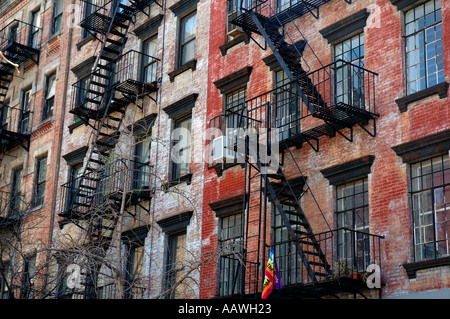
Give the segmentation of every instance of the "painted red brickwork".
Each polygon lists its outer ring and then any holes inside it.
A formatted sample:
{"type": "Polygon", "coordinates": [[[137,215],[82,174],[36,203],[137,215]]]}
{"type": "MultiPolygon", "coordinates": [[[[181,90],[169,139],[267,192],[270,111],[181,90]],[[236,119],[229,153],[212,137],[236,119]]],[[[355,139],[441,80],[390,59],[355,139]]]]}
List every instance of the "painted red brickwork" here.
{"type": "MultiPolygon", "coordinates": [[[[320,7],[320,18],[316,19],[310,13],[294,21],[317,56],[318,60],[309,51],[305,51],[305,58],[312,70],[320,67],[319,59],[324,66],[333,60],[333,46],[324,39],[319,31],[365,8],[371,12],[364,30],[365,68],[379,74],[376,85],[376,112],[380,114],[376,124],[376,137],[371,137],[359,127],[354,128],[353,142],[348,141],[338,134],[334,137],[320,137],[320,152],[315,152],[305,143],[301,149],[291,149],[304,174],[308,177],[308,183],[328,221],[332,227],[336,227],[335,208],[335,189],[322,174],[321,170],[368,155],[376,156],[368,177],[369,189],[370,233],[384,236],[381,261],[382,267],[383,296],[392,296],[448,287],[448,267],[420,271],[416,279],[409,279],[402,265],[414,261],[411,202],[409,191],[409,166],[393,151],[392,147],[450,129],[448,98],[440,98],[436,95],[413,102],[406,112],[400,112],[395,100],[406,95],[405,82],[405,52],[403,34],[404,13],[388,0],[374,1],[359,1],[349,4],[344,1],[332,1],[320,7]]],[[[224,97],[215,86],[214,82],[246,66],[254,66],[247,87],[247,97],[251,98],[273,88],[272,73],[261,59],[271,54],[270,49],[263,51],[252,41],[248,44],[243,42],[229,49],[224,56],[218,48],[226,43],[226,9],[224,1],[213,1],[211,15],[217,18],[211,20],[210,61],[207,122],[223,112],[224,97]]],[[[242,167],[236,166],[224,171],[220,178],[213,168],[205,169],[205,179],[203,209],[203,252],[207,254],[217,249],[219,220],[208,204],[244,193],[242,167]]],[[[200,298],[214,297],[218,290],[218,265],[214,261],[203,268],[200,298]]],[[[312,203],[304,202],[304,209],[316,232],[327,230],[324,221],[313,209],[312,203]]],[[[450,4],[442,0],[442,29],[448,31],[450,18],[450,4]]],[[[449,55],[444,55],[445,79],[449,82],[449,55]]],[[[444,53],[450,46],[449,32],[443,31],[444,53]]],[[[283,169],[287,175],[296,171],[289,162],[283,169]]],[[[289,35],[300,39],[293,27],[289,35]]],[[[347,128],[344,133],[349,133],[347,128]]]]}

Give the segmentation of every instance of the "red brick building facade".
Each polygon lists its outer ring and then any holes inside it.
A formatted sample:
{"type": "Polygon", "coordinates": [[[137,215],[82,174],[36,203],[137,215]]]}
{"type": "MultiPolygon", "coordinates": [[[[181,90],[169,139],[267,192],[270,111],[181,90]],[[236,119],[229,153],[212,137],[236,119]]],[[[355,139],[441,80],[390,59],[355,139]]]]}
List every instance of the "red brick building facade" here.
{"type": "MultiPolygon", "coordinates": [[[[300,203],[316,234],[344,226],[382,236],[379,257],[370,259],[381,267],[382,297],[418,295],[433,289],[448,296],[448,269],[446,265],[448,241],[445,228],[447,218],[440,215],[448,205],[449,147],[448,58],[445,47],[449,45],[446,17],[449,4],[434,1],[387,1],[321,1],[318,8],[303,10],[296,1],[278,1],[278,5],[290,7],[290,19],[283,29],[286,43],[291,44],[307,40],[301,64],[322,95],[328,93],[319,86],[331,84],[331,94],[339,95],[339,72],[333,62],[343,59],[376,73],[372,88],[365,79],[365,108],[376,115],[366,123],[353,123],[353,128],[345,128],[310,140],[312,126],[318,128],[325,122],[308,116],[293,124],[299,126],[302,139],[290,149],[318,205],[306,194],[300,203]],[[417,184],[419,178],[431,178],[430,172],[437,179],[432,183],[417,184]],[[439,59],[440,66],[436,70],[430,57],[424,57],[429,53],[439,59]],[[436,82],[429,72],[436,72],[442,75],[436,82]],[[436,168],[433,172],[427,170],[428,164],[436,168]],[[426,62],[432,66],[425,72],[426,62]],[[330,70],[315,78],[322,70],[330,70]]],[[[216,126],[215,116],[227,115],[227,99],[240,90],[244,96],[237,104],[249,99],[244,108],[253,108],[256,117],[257,97],[286,83],[280,80],[282,69],[260,29],[252,29],[251,11],[270,18],[277,12],[277,3],[267,2],[246,12],[226,1],[212,6],[212,16],[217,17],[211,24],[210,68],[207,122],[216,126]],[[235,37],[227,37],[227,18],[235,10],[247,18],[239,20],[243,30],[250,30],[251,40],[245,32],[238,32],[235,37]]],[[[242,197],[244,190],[245,171],[243,165],[210,166],[206,169],[203,212],[204,222],[202,230],[205,254],[216,250],[229,239],[226,228],[233,214],[242,213],[242,197]]],[[[251,253],[252,230],[262,235],[261,227],[266,230],[266,237],[259,237],[261,258],[248,261],[244,283],[231,286],[230,282],[239,272],[232,262],[225,266],[225,260],[204,267],[201,294],[205,298],[219,295],[251,293],[250,273],[252,262],[259,263],[258,281],[261,286],[264,266],[263,250],[267,259],[269,246],[277,246],[279,225],[273,218],[274,210],[268,211],[264,227],[262,217],[250,217],[246,234],[235,234],[242,241],[248,240],[247,254],[251,253]]],[[[296,281],[293,264],[287,266],[286,253],[279,250],[282,274],[285,289],[278,292],[280,296],[307,295],[317,293],[312,285],[305,290],[295,284],[308,281],[296,281]]],[[[282,168],[288,180],[301,175],[285,149],[285,163],[282,168]]],[[[259,185],[254,184],[249,211],[256,211],[263,202],[257,202],[259,185]]],[[[377,250],[375,237],[371,237],[371,242],[364,253],[358,243],[355,253],[368,254],[370,250],[377,250]]],[[[376,293],[363,286],[361,291],[367,296],[377,297],[376,293]]],[[[277,99],[260,102],[271,103],[276,109],[277,99]]],[[[353,80],[349,87],[362,87],[353,80]]],[[[355,233],[350,236],[357,242],[359,236],[355,233]]],[[[265,26],[268,35],[270,26],[268,22],[265,26]]],[[[338,238],[340,231],[332,231],[338,238]]]]}
{"type": "Polygon", "coordinates": [[[272,249],[283,288],[275,289],[269,298],[382,298],[449,297],[450,220],[450,130],[448,94],[450,55],[450,3],[440,0],[269,0],[265,1],[243,0],[34,1],[8,1],[0,6],[0,49],[5,56],[0,65],[1,139],[0,185],[2,196],[0,219],[1,261],[0,298],[168,298],[181,299],[261,298],[269,253],[272,249]],[[250,133],[246,149],[245,139],[225,140],[227,129],[250,133]],[[264,148],[271,147],[271,167],[264,160],[264,148]],[[28,48],[22,59],[15,50],[28,48]],[[10,62],[17,63],[20,74],[10,62]]]}

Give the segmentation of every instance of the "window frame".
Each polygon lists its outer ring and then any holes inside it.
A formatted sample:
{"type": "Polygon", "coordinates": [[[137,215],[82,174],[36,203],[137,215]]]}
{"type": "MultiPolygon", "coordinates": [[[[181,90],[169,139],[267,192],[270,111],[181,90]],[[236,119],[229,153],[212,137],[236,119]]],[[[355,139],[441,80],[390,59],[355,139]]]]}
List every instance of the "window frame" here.
{"type": "Polygon", "coordinates": [[[148,189],[150,185],[151,169],[151,141],[150,137],[146,136],[142,136],[139,134],[134,135],[135,143],[134,141],[133,160],[133,164],[132,166],[134,170],[133,176],[132,189],[137,190],[144,189],[148,189]],[[142,161],[146,151],[147,153],[147,157],[143,163],[142,161]]]}
{"type": "Polygon", "coordinates": [[[136,240],[126,243],[127,250],[126,267],[126,284],[127,288],[125,292],[125,299],[143,299],[143,293],[145,289],[142,287],[136,287],[135,285],[140,282],[143,277],[143,268],[145,261],[145,254],[144,241],[136,240]],[[137,249],[142,249],[141,254],[142,254],[141,259],[142,264],[138,265],[140,268],[140,273],[138,274],[135,273],[135,264],[137,249]]]}
{"type": "Polygon", "coordinates": [[[442,6],[440,0],[433,0],[429,0],[403,12],[404,51],[405,57],[404,61],[405,69],[405,85],[406,95],[412,95],[430,88],[439,84],[445,82],[444,51],[444,43],[442,33],[442,6]],[[416,52],[419,54],[423,51],[423,62],[414,61],[415,64],[409,65],[410,54],[416,52]],[[440,25],[441,35],[440,41],[441,45],[441,54],[438,54],[436,45],[439,41],[436,37],[436,28],[440,25]],[[429,59],[427,46],[432,43],[436,44],[434,48],[435,53],[433,57],[429,59]],[[423,46],[416,48],[415,40],[414,38],[418,37],[420,42],[419,34],[423,33],[423,46]],[[432,66],[437,70],[429,75],[428,73],[429,67],[428,62],[434,59],[436,63],[432,66]],[[433,36],[434,40],[427,42],[427,31],[431,29],[435,29],[433,36]],[[426,17],[432,14],[436,17],[431,25],[426,26],[426,17]],[[410,80],[409,75],[410,77],[409,69],[416,68],[414,80],[410,80]],[[429,84],[429,76],[436,74],[435,84],[429,84]],[[433,2],[433,11],[427,13],[426,5],[433,2]],[[423,6],[423,16],[416,17],[416,11],[423,6]],[[408,42],[412,37],[414,44],[414,49],[409,51],[408,48],[410,46],[408,42]],[[423,77],[419,77],[420,67],[420,63],[423,63],[423,77]],[[424,88],[418,88],[419,82],[422,78],[424,81],[424,88]],[[419,24],[423,17],[423,27],[419,26],[419,30],[417,30],[415,24],[419,24]],[[442,61],[442,69],[438,69],[439,62],[437,61],[439,57],[442,61]],[[408,27],[411,23],[414,30],[409,34],[408,27]],[[409,84],[415,82],[415,89],[410,89],[409,84]],[[411,11],[413,16],[410,22],[407,16],[411,11]],[[436,1],[440,2],[440,7],[436,10],[436,1]],[[438,10],[440,13],[440,20],[436,20],[438,10]],[[442,71],[442,77],[439,81],[439,74],[442,71]]]}
{"type": "Polygon", "coordinates": [[[38,40],[39,34],[39,29],[40,31],[38,24],[40,24],[40,17],[41,19],[40,12],[40,7],[38,7],[38,8],[32,11],[30,15],[30,29],[29,34],[28,45],[33,48],[37,48],[39,39],[38,40]]]}
{"type": "Polygon", "coordinates": [[[36,169],[35,184],[34,201],[33,201],[35,207],[39,206],[44,205],[45,201],[45,190],[47,178],[47,164],[48,166],[47,159],[48,161],[47,155],[45,155],[38,158],[36,158],[36,169]],[[43,170],[44,172],[46,174],[43,174],[43,170]]]}
{"type": "Polygon", "coordinates": [[[54,72],[46,76],[46,86],[44,98],[44,103],[42,111],[41,121],[47,120],[53,116],[54,105],[55,101],[56,91],[56,87],[57,81],[56,76],[56,72],[54,72]],[[50,96],[49,98],[49,94],[53,94],[50,96]],[[51,83],[49,82],[54,81],[51,83]]]}
{"type": "Polygon", "coordinates": [[[24,260],[23,268],[22,281],[23,285],[22,286],[22,297],[25,299],[33,299],[34,295],[34,286],[35,276],[37,275],[36,270],[37,270],[36,265],[37,260],[36,255],[32,255],[30,256],[26,256],[24,260]]]}
{"type": "MultiPolygon", "coordinates": [[[[83,20],[85,19],[96,11],[97,3],[98,5],[98,0],[90,0],[90,2],[87,2],[87,0],[84,4],[83,17],[82,21],[83,20]]],[[[82,28],[81,33],[81,40],[83,40],[87,38],[91,33],[88,29],[84,28],[82,28]]]]}
{"type": "MultiPolygon", "coordinates": [[[[187,167],[187,172],[183,173],[185,174],[176,173],[176,169],[183,163],[175,163],[170,155],[170,181],[175,181],[183,179],[183,177],[190,175],[191,161],[192,152],[191,154],[192,141],[192,115],[190,112],[189,114],[175,118],[173,122],[172,133],[176,129],[180,128],[181,123],[188,121],[190,121],[189,137],[188,145],[184,146],[181,150],[188,150],[188,156],[186,156],[188,163],[184,163],[187,167]]],[[[172,155],[173,146],[177,144],[179,141],[172,140],[171,155],[172,155]]]]}
{"type": "Polygon", "coordinates": [[[288,77],[286,73],[281,67],[273,71],[273,85],[275,101],[275,126],[279,132],[279,140],[282,141],[290,137],[295,136],[301,133],[301,111],[302,102],[296,92],[294,87],[290,85],[291,81],[288,77]],[[285,87],[289,85],[289,91],[279,89],[285,87]],[[295,95],[298,99],[294,102],[295,95]],[[288,101],[283,103],[280,101],[288,101]],[[282,114],[280,117],[280,109],[282,114]]]}
{"type": "Polygon", "coordinates": [[[361,69],[347,66],[346,64],[341,64],[337,63],[334,76],[334,100],[336,104],[340,102],[346,103],[352,106],[364,109],[366,108],[365,93],[366,89],[365,88],[364,70],[365,64],[365,37],[364,30],[361,30],[350,37],[341,39],[333,44],[333,60],[336,62],[340,60],[343,60],[353,65],[361,67],[361,69]],[[359,77],[358,85],[355,87],[355,78],[359,77]],[[343,51],[347,42],[348,44],[348,50],[343,51]],[[342,46],[341,52],[338,53],[338,46],[342,46]],[[347,54],[350,54],[350,59],[345,58],[347,54]],[[354,43],[357,39],[357,47],[354,47],[354,43]],[[359,98],[355,99],[355,98],[359,92],[359,98]],[[341,76],[341,80],[339,80],[339,73],[341,76]],[[355,74],[355,70],[360,71],[355,74]],[[341,84],[341,89],[339,88],[339,84],[341,84]]]}
{"type": "Polygon", "coordinates": [[[197,27],[197,10],[194,10],[187,14],[186,14],[180,18],[179,27],[178,38],[179,36],[178,43],[178,57],[177,66],[180,67],[186,64],[195,60],[196,49],[197,27]],[[195,17],[195,27],[194,25],[195,31],[194,36],[186,40],[184,40],[185,21],[186,21],[193,17],[194,15],[195,17]],[[192,59],[187,60],[183,62],[184,59],[183,48],[191,42],[194,42],[193,56],[192,59]]]}
{"type": "Polygon", "coordinates": [[[52,14],[52,16],[51,35],[55,35],[59,33],[61,31],[62,27],[64,8],[64,1],[62,0],[55,0],[54,2],[54,6],[52,14]]]}
{"type": "MultiPolygon", "coordinates": [[[[179,271],[175,266],[180,261],[176,259],[179,252],[178,248],[178,242],[180,238],[184,236],[184,240],[185,248],[186,250],[187,238],[187,230],[188,229],[184,228],[177,231],[171,232],[167,234],[167,247],[165,261],[166,259],[166,263],[165,270],[166,268],[165,281],[165,288],[170,289],[176,281],[176,276],[179,271]]],[[[165,297],[168,299],[176,299],[177,295],[177,288],[183,287],[183,283],[181,283],[165,297]]],[[[182,261],[186,262],[185,261],[185,253],[182,261]]]]}
{"type": "Polygon", "coordinates": [[[219,225],[220,231],[218,244],[222,252],[220,256],[219,263],[218,279],[219,283],[218,288],[217,287],[219,296],[230,296],[240,292],[241,288],[241,284],[242,272],[239,273],[236,282],[236,286],[233,293],[232,288],[227,284],[234,279],[235,273],[235,269],[240,266],[240,260],[236,260],[230,257],[237,255],[243,254],[244,235],[243,231],[244,223],[244,216],[242,212],[233,212],[235,213],[225,215],[220,217],[219,225]],[[224,228],[224,225],[230,225],[230,221],[234,221],[232,227],[228,227],[224,228]],[[233,232],[234,236],[225,236],[233,232]],[[234,246],[231,250],[227,248],[234,246]],[[240,224],[236,222],[240,219],[240,224]]]}
{"type": "Polygon", "coordinates": [[[158,48],[158,36],[159,35],[155,34],[142,41],[142,50],[143,54],[142,61],[142,73],[141,78],[144,83],[151,83],[157,81],[157,61],[156,57],[158,48]],[[151,42],[155,42],[155,50],[154,54],[150,54],[153,52],[149,52],[149,45],[151,42]],[[148,80],[148,69],[152,70],[151,71],[151,77],[149,82],[148,80]],[[152,60],[149,56],[154,58],[152,60]]]}
{"type": "Polygon", "coordinates": [[[22,98],[20,107],[21,109],[20,116],[20,120],[18,124],[18,132],[24,134],[25,134],[30,130],[31,110],[32,88],[29,88],[25,90],[22,90],[21,98],[22,98]],[[24,121],[26,121],[26,129],[24,126],[24,121]],[[27,95],[28,93],[28,97],[27,99],[27,95]]]}
{"type": "Polygon", "coordinates": [[[12,271],[10,262],[3,262],[2,265],[3,266],[2,271],[4,275],[5,276],[0,276],[0,299],[10,299],[11,293],[12,293],[11,289],[12,275],[12,271]]]}
{"type": "Polygon", "coordinates": [[[336,226],[338,230],[337,243],[337,257],[339,261],[345,260],[346,264],[359,271],[364,271],[369,264],[371,251],[370,238],[370,228],[369,189],[368,176],[349,181],[335,185],[335,208],[334,213],[336,222],[336,226]],[[358,226],[357,219],[357,211],[362,209],[362,226],[358,226]],[[342,216],[345,220],[347,216],[351,217],[350,224],[341,224],[342,216]],[[362,191],[356,192],[356,183],[362,182],[362,191]],[[356,195],[361,195],[362,204],[356,205],[356,195]],[[345,194],[347,187],[353,188],[351,194],[345,194]],[[351,201],[350,206],[346,207],[346,202],[347,198],[351,201]],[[341,197],[339,193],[341,188],[345,188],[344,189],[341,197]],[[358,244],[363,241],[364,247],[358,244]],[[362,257],[358,252],[362,249],[362,257]],[[349,233],[352,237],[347,237],[349,233]],[[342,205],[339,204],[342,200],[342,205]],[[342,252],[341,248],[345,249],[342,252]],[[349,231],[344,230],[349,229],[349,231]]]}
{"type": "Polygon", "coordinates": [[[16,217],[15,214],[20,212],[21,201],[20,201],[22,186],[22,175],[23,169],[24,168],[21,167],[14,169],[13,168],[12,173],[11,188],[10,201],[8,209],[8,216],[16,217]]]}
{"type": "Polygon", "coordinates": [[[445,215],[449,209],[445,204],[446,191],[450,192],[450,158],[448,153],[413,162],[409,164],[409,180],[411,207],[412,229],[413,254],[415,262],[424,262],[450,256],[450,235],[446,232],[446,239],[438,239],[438,226],[442,223],[446,225],[445,230],[447,231],[450,225],[450,218],[446,218],[444,222],[438,222],[438,214],[436,200],[436,190],[442,189],[442,204],[445,215]],[[419,258],[417,249],[430,244],[431,250],[431,257],[427,258],[426,246],[423,258],[419,258]],[[443,241],[447,242],[446,249],[448,253],[440,256],[438,244],[443,241]],[[424,233],[426,225],[431,226],[432,241],[425,241],[426,234],[424,233]],[[430,201],[429,206],[422,207],[422,201],[426,202],[420,195],[430,193],[430,201]],[[427,224],[421,223],[417,223],[421,216],[425,220],[424,212],[429,214],[432,220],[427,224]],[[435,161],[440,158],[442,169],[433,169],[435,161]],[[417,241],[417,230],[423,230],[422,237],[423,240],[419,243],[417,241]],[[430,169],[429,173],[424,173],[423,165],[428,162],[430,163],[430,169]],[[442,184],[435,184],[440,172],[442,172],[442,184]],[[430,176],[430,184],[424,187],[425,177],[430,176]],[[420,167],[420,174],[414,174],[414,166],[420,167]],[[422,212],[422,215],[416,217],[415,212],[422,212]],[[419,182],[415,189],[415,180],[419,182]],[[417,200],[414,198],[417,194],[417,200]]]}

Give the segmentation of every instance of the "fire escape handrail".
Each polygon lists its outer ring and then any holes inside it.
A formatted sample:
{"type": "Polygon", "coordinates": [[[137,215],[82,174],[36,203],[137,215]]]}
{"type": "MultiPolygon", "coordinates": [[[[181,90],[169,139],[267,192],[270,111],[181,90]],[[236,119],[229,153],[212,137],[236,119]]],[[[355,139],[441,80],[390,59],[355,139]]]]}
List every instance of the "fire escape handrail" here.
{"type": "MultiPolygon", "coordinates": [[[[27,27],[31,27],[37,29],[39,33],[40,32],[42,31],[42,28],[23,21],[16,19],[14,19],[6,25],[1,29],[0,30],[0,39],[4,39],[1,41],[0,48],[4,46],[6,42],[6,46],[7,45],[11,42],[10,36],[8,36],[8,32],[11,25],[16,24],[25,24],[20,29],[26,28],[27,27]]],[[[25,39],[28,40],[30,35],[28,32],[25,36],[25,39]]],[[[29,43],[21,43],[16,41],[17,43],[29,46],[29,43]]],[[[18,30],[19,32],[22,30],[18,30]]],[[[37,48],[39,45],[38,43],[37,48]]]]}

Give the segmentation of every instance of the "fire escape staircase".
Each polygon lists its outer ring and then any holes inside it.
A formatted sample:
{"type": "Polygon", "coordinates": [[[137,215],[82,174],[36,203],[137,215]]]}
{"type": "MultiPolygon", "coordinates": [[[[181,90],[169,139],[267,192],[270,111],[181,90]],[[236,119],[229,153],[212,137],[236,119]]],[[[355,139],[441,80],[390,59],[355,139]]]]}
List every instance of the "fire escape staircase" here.
{"type": "MultiPolygon", "coordinates": [[[[360,107],[354,107],[348,102],[337,101],[324,96],[325,90],[325,81],[332,81],[332,74],[336,69],[338,62],[325,66],[320,63],[323,67],[319,70],[310,72],[302,67],[301,60],[305,61],[302,56],[306,47],[310,48],[313,55],[317,57],[294,22],[295,19],[309,13],[313,14],[317,19],[319,15],[319,8],[330,0],[305,0],[297,1],[288,8],[278,13],[269,0],[241,0],[241,13],[231,22],[243,29],[261,48],[266,49],[250,34],[254,33],[262,36],[284,71],[295,87],[297,94],[306,106],[308,111],[313,117],[321,119],[324,124],[302,132],[290,141],[285,141],[287,146],[295,145],[301,147],[302,142],[306,142],[318,152],[319,137],[325,135],[331,136],[337,133],[341,135],[349,141],[353,141],[353,126],[358,125],[370,135],[375,137],[376,133],[375,119],[380,115],[360,107]],[[295,43],[286,28],[286,24],[292,24],[297,32],[303,39],[295,43]],[[350,128],[350,136],[341,132],[343,128],[350,128]],[[372,130],[366,128],[366,124],[372,121],[373,125],[372,130]]],[[[356,68],[342,60],[342,64],[355,72],[356,68]]],[[[367,70],[358,68],[358,72],[363,74],[370,73],[376,74],[367,70]]]]}
{"type": "MultiPolygon", "coordinates": [[[[281,166],[269,173],[265,169],[265,161],[261,162],[257,149],[246,140],[245,155],[245,166],[244,211],[248,218],[250,206],[251,181],[256,175],[261,178],[260,186],[261,197],[269,199],[273,204],[280,215],[289,234],[289,241],[295,245],[296,253],[301,261],[309,279],[308,282],[313,285],[331,277],[333,269],[317,238],[300,204],[301,196],[307,193],[311,194],[319,210],[321,210],[308,185],[305,191],[302,186],[307,185],[306,180],[289,148],[293,145],[299,146],[305,141],[312,145],[309,140],[318,140],[319,136],[336,132],[343,135],[339,130],[358,124],[362,127],[371,135],[375,136],[375,123],[373,133],[364,128],[362,123],[371,120],[375,121],[377,115],[362,108],[353,107],[343,103],[330,103],[331,100],[324,96],[317,83],[313,79],[310,72],[305,70],[298,59],[303,57],[304,50],[308,44],[305,40],[294,42],[285,28],[285,24],[292,23],[297,18],[307,13],[312,13],[317,19],[319,7],[329,1],[325,0],[310,0],[298,1],[288,9],[282,12],[276,12],[268,0],[241,0],[241,13],[231,22],[243,29],[251,37],[252,32],[262,36],[288,77],[294,84],[296,93],[304,104],[311,116],[323,120],[325,124],[305,132],[300,133],[297,137],[297,142],[292,143],[288,140],[281,141],[280,150],[290,154],[289,158],[300,174],[300,178],[294,183],[288,179],[281,166]],[[252,176],[252,170],[257,172],[252,176]]],[[[251,128],[254,123],[262,124],[264,120],[252,118],[251,110],[247,109],[245,102],[240,114],[239,127],[244,128],[251,128]]],[[[330,80],[334,65],[324,69],[330,80]]],[[[267,149],[271,149],[269,133],[267,133],[267,149]]],[[[244,257],[247,262],[258,264],[260,260],[250,260],[244,257]]],[[[320,211],[330,232],[332,231],[321,211],[320,211]]],[[[260,215],[265,204],[259,203],[260,215]]],[[[243,253],[249,255],[249,251],[245,248],[243,253]]],[[[251,235],[245,234],[247,242],[251,235]]],[[[247,228],[252,221],[247,220],[247,228]]],[[[265,114],[271,114],[270,108],[265,114]]],[[[243,294],[246,288],[241,287],[243,294]]],[[[265,48],[258,43],[261,48],[265,48]]],[[[314,149],[318,151],[318,146],[314,149]]]]}
{"type": "Polygon", "coordinates": [[[30,60],[39,65],[39,36],[41,29],[38,27],[18,20],[14,20],[0,30],[0,50],[3,55],[0,64],[0,138],[0,154],[14,147],[19,145],[27,151],[29,150],[30,135],[29,122],[26,128],[21,126],[24,111],[20,107],[12,108],[7,105],[5,100],[11,83],[17,70],[25,61],[30,60]],[[32,32],[37,42],[33,42],[32,37],[32,32]]]}
{"type": "Polygon", "coordinates": [[[112,232],[116,227],[124,184],[116,183],[114,189],[105,189],[107,183],[113,183],[114,177],[110,173],[117,163],[111,163],[111,154],[118,141],[127,105],[139,97],[148,96],[152,93],[157,91],[157,82],[145,83],[132,79],[120,80],[120,75],[130,67],[129,62],[133,59],[133,66],[137,67],[139,52],[133,51],[121,54],[127,40],[127,34],[136,14],[157,1],[152,0],[132,1],[130,5],[125,5],[122,1],[108,0],[80,23],[82,27],[103,37],[99,39],[102,45],[90,76],[87,87],[80,88],[79,83],[75,83],[71,112],[93,128],[89,142],[88,156],[81,176],[63,186],[63,193],[64,203],[59,216],[67,218],[88,232],[92,242],[104,243],[110,241],[112,232]],[[98,209],[108,199],[109,208],[102,212],[98,209]],[[88,221],[86,230],[83,221],[88,221]],[[105,197],[102,191],[109,192],[105,197]],[[83,91],[81,99],[79,93],[83,91]]]}

